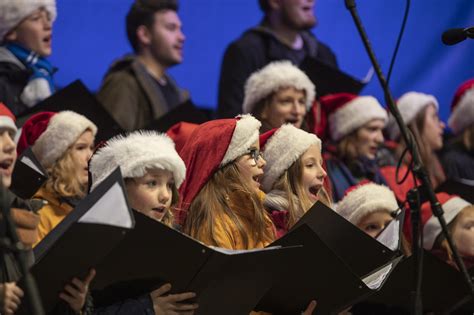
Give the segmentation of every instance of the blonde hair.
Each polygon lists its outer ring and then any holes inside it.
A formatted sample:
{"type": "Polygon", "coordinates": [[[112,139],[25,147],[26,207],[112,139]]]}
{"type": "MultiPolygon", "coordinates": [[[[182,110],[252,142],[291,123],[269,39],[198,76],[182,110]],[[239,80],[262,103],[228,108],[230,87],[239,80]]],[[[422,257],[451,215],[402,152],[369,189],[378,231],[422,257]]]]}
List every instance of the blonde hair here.
{"type": "MultiPolygon", "coordinates": [[[[290,228],[303,216],[306,211],[310,209],[314,202],[310,200],[302,184],[303,172],[303,162],[300,156],[283,174],[282,174],[271,189],[283,191],[287,197],[288,201],[288,207],[289,217],[287,227],[290,228]]],[[[331,207],[332,200],[323,186],[318,193],[319,200],[328,207],[331,207]]]]}
{"type": "Polygon", "coordinates": [[[233,222],[245,248],[249,248],[250,244],[248,235],[255,235],[255,242],[270,243],[274,238],[273,230],[269,229],[270,220],[263,207],[262,201],[254,190],[247,185],[242,179],[238,167],[234,161],[220,169],[213,175],[196,196],[189,206],[186,219],[183,227],[184,232],[192,237],[200,240],[205,239],[212,243],[208,245],[219,246],[216,236],[215,222],[226,216],[233,222]],[[236,210],[230,197],[236,193],[242,195],[245,200],[248,200],[253,210],[253,220],[245,223],[235,210],[236,210]]]}
{"type": "MultiPolygon", "coordinates": [[[[449,246],[448,242],[443,233],[440,233],[436,239],[434,244],[433,249],[440,249],[446,252],[448,259],[449,262],[454,262],[453,252],[449,246]]],[[[458,214],[448,225],[448,233],[452,236],[453,236],[454,230],[457,224],[457,223],[460,219],[464,215],[469,211],[474,211],[474,205],[469,205],[461,210],[458,214]]],[[[454,239],[453,238],[453,242],[456,247],[456,245],[454,239]]]]}
{"type": "Polygon", "coordinates": [[[77,166],[74,161],[73,155],[74,145],[68,148],[61,158],[57,161],[49,168],[47,170],[49,178],[44,185],[44,187],[47,191],[51,192],[59,197],[76,197],[83,198],[86,194],[87,185],[81,184],[77,176],[76,171],[77,166]]]}

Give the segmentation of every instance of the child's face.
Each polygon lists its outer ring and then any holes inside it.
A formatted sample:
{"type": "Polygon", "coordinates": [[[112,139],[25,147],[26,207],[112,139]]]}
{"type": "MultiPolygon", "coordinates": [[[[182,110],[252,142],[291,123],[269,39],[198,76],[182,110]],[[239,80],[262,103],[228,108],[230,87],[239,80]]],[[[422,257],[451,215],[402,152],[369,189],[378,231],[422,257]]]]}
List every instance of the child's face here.
{"type": "Polygon", "coordinates": [[[94,137],[91,131],[87,129],[76,141],[72,147],[72,157],[76,170],[76,175],[81,185],[86,185],[88,182],[88,162],[93,152],[94,141],[94,137]]]}
{"type": "Polygon", "coordinates": [[[260,180],[263,175],[263,168],[266,164],[266,162],[260,154],[259,148],[259,144],[258,139],[249,149],[249,153],[244,155],[237,159],[236,163],[242,178],[249,186],[253,188],[257,191],[260,187],[260,180]],[[255,160],[257,157],[258,161],[255,160]]]}
{"type": "Polygon", "coordinates": [[[42,8],[35,11],[25,19],[12,31],[6,36],[6,40],[18,43],[25,48],[35,52],[44,57],[51,55],[52,50],[51,46],[52,40],[52,23],[50,15],[45,9],[42,8]]]}
{"type": "Polygon", "coordinates": [[[171,205],[172,199],[172,189],[175,184],[172,172],[167,170],[155,169],[151,169],[144,176],[127,181],[127,194],[132,208],[156,220],[161,221],[171,205]]]}
{"type": "Polygon", "coordinates": [[[454,227],[453,228],[453,240],[459,252],[463,256],[474,257],[474,207],[470,207],[466,208],[459,214],[454,227]]]}
{"type": "Polygon", "coordinates": [[[389,212],[385,210],[381,210],[369,214],[363,217],[356,226],[367,234],[374,238],[394,219],[389,212]]]}
{"type": "Polygon", "coordinates": [[[262,118],[268,122],[272,128],[278,128],[287,123],[292,123],[296,128],[301,128],[306,112],[306,98],[304,90],[298,90],[292,87],[288,88],[283,88],[277,91],[273,96],[270,103],[266,105],[262,113],[262,118]]]}
{"type": "Polygon", "coordinates": [[[4,128],[0,128],[0,174],[2,179],[2,183],[6,188],[10,187],[11,183],[11,178],[14,166],[17,156],[16,149],[16,145],[13,139],[14,135],[12,131],[8,129],[4,128]]]}
{"type": "Polygon", "coordinates": [[[302,155],[301,160],[303,172],[302,177],[302,185],[310,200],[315,202],[319,200],[319,192],[323,186],[324,182],[324,178],[328,175],[325,171],[322,166],[323,161],[321,155],[320,148],[316,145],[311,145],[307,151],[302,155]]]}

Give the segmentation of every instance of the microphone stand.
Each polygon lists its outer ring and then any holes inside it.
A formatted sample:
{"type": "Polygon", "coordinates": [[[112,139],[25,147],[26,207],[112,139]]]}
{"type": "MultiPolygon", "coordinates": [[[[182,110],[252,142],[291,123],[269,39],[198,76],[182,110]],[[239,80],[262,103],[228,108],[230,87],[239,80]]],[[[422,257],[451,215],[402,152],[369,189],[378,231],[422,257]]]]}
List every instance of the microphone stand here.
{"type": "MultiPolygon", "coordinates": [[[[452,251],[457,266],[464,278],[467,286],[472,297],[474,298],[474,289],[472,281],[448,231],[442,208],[435,194],[428,174],[421,160],[416,143],[413,138],[406,125],[404,124],[398,109],[395,105],[394,101],[386,80],[379,65],[357,12],[356,7],[355,0],[345,0],[345,6],[350,11],[369,57],[375,70],[380,83],[384,92],[385,100],[388,106],[390,112],[394,117],[400,129],[401,134],[413,159],[412,173],[420,180],[423,190],[427,192],[427,197],[431,205],[432,212],[437,218],[441,226],[443,235],[445,236],[452,251]]],[[[420,244],[420,223],[419,221],[420,213],[419,209],[414,209],[415,213],[415,220],[418,220],[413,228],[418,238],[413,240],[413,255],[415,255],[415,272],[416,276],[415,293],[412,292],[414,299],[412,314],[422,314],[421,286],[422,274],[422,244],[420,244]]],[[[410,195],[408,199],[412,199],[410,195]]]]}
{"type": "Polygon", "coordinates": [[[1,182],[1,175],[0,177],[0,204],[1,212],[6,228],[6,237],[0,241],[0,247],[1,247],[14,253],[16,260],[19,265],[25,285],[25,291],[29,304],[31,314],[36,315],[44,315],[44,312],[36,283],[28,268],[26,254],[26,249],[19,239],[16,229],[15,223],[14,223],[10,214],[10,206],[8,202],[6,189],[1,182]]]}

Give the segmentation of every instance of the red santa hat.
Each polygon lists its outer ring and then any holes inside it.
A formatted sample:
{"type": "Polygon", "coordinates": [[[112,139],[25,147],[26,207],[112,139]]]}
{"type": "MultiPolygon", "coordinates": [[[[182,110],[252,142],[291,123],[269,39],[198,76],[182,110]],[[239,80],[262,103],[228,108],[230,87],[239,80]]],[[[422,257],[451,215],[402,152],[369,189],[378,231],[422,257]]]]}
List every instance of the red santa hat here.
{"type": "MultiPolygon", "coordinates": [[[[437,237],[441,233],[442,229],[436,216],[433,216],[430,203],[426,202],[421,206],[421,211],[423,230],[423,247],[428,250],[431,250],[433,247],[437,237]]],[[[457,196],[446,194],[448,193],[438,193],[437,197],[442,207],[444,213],[443,215],[446,222],[448,224],[453,221],[460,212],[465,208],[471,205],[470,203],[463,199],[457,196]]]]}
{"type": "Polygon", "coordinates": [[[465,129],[470,126],[474,124],[474,79],[470,79],[462,84],[458,89],[455,94],[451,106],[451,116],[449,117],[448,124],[454,133],[455,134],[459,134],[465,129]]]}
{"type": "Polygon", "coordinates": [[[145,176],[148,169],[159,169],[171,171],[177,188],[183,181],[186,173],[184,163],[176,151],[174,142],[166,135],[153,131],[136,131],[126,136],[117,136],[111,139],[92,156],[89,164],[89,168],[92,178],[92,185],[91,190],[98,186],[116,167],[120,167],[123,178],[135,178],[145,176]]]}
{"type": "Polygon", "coordinates": [[[279,128],[271,130],[265,133],[260,136],[260,145],[266,164],[264,170],[264,175],[262,181],[262,187],[265,192],[271,191],[274,184],[283,173],[301,156],[306,152],[311,145],[317,145],[321,150],[321,140],[315,135],[304,131],[290,124],[286,124],[279,128]]]}
{"type": "Polygon", "coordinates": [[[257,103],[268,96],[282,88],[294,87],[295,89],[305,91],[306,99],[306,107],[309,111],[314,100],[316,93],[314,85],[304,72],[294,65],[289,61],[276,61],[269,64],[263,68],[253,73],[246,82],[245,87],[245,95],[243,105],[243,113],[251,113],[257,103]]]}
{"type": "Polygon", "coordinates": [[[169,129],[166,133],[174,142],[176,147],[176,151],[179,153],[184,146],[187,140],[191,135],[198,125],[198,124],[191,123],[187,122],[178,122],[169,129]]]}
{"type": "Polygon", "coordinates": [[[52,21],[54,21],[57,13],[56,8],[56,0],[0,0],[0,43],[3,42],[5,35],[36,10],[43,7],[47,10],[50,15],[52,21]]]}
{"type": "Polygon", "coordinates": [[[12,113],[4,104],[0,102],[0,128],[6,128],[12,130],[16,135],[17,129],[17,128],[15,124],[16,119],[14,115],[12,113]]]}
{"type": "MultiPolygon", "coordinates": [[[[259,130],[261,123],[256,119],[250,115],[244,115],[231,119],[222,119],[210,121],[198,126],[186,143],[180,154],[183,159],[187,169],[185,180],[180,189],[180,196],[181,200],[180,205],[181,210],[186,210],[203,187],[217,170],[238,158],[248,152],[248,150],[259,138],[259,130]]],[[[180,220],[184,219],[181,215],[180,220]]]]}
{"type": "Polygon", "coordinates": [[[335,210],[342,216],[355,225],[356,225],[366,216],[372,213],[379,211],[395,212],[399,207],[395,195],[388,187],[370,182],[356,186],[349,190],[341,201],[337,205],[335,210]]]}
{"type": "Polygon", "coordinates": [[[337,141],[374,119],[382,119],[385,123],[388,117],[386,112],[376,98],[369,96],[362,96],[346,93],[338,93],[324,96],[320,99],[320,103],[324,110],[328,114],[329,126],[329,131],[331,138],[335,141],[337,141]]]}
{"type": "Polygon", "coordinates": [[[72,111],[62,111],[58,113],[50,112],[40,112],[30,117],[23,125],[17,148],[18,154],[21,154],[27,147],[31,146],[34,153],[44,168],[49,168],[59,159],[60,159],[70,146],[74,144],[79,137],[87,130],[90,129],[95,137],[97,130],[96,125],[84,116],[72,111]]]}
{"type": "MultiPolygon", "coordinates": [[[[439,105],[437,100],[435,96],[423,93],[417,92],[407,92],[400,97],[397,102],[397,106],[403,120],[405,124],[410,124],[421,111],[429,105],[434,105],[438,111],[439,105]]],[[[400,131],[394,117],[390,115],[388,124],[387,125],[387,129],[388,135],[391,140],[397,140],[400,134],[400,131]]]]}

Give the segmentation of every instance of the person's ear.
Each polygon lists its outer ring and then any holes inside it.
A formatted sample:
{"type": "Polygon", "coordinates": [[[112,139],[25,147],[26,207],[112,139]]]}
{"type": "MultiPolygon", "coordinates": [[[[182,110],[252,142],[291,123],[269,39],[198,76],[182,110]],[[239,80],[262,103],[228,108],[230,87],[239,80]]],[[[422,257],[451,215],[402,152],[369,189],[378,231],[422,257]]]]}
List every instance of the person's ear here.
{"type": "Polygon", "coordinates": [[[151,34],[148,28],[145,25],[141,25],[137,28],[136,32],[137,38],[139,43],[146,46],[150,45],[151,41],[151,34]]]}
{"type": "Polygon", "coordinates": [[[4,36],[5,41],[9,41],[12,42],[17,40],[18,34],[17,36],[17,31],[14,29],[10,31],[5,35],[5,38],[4,36]]]}

